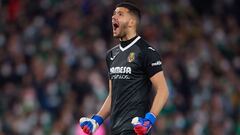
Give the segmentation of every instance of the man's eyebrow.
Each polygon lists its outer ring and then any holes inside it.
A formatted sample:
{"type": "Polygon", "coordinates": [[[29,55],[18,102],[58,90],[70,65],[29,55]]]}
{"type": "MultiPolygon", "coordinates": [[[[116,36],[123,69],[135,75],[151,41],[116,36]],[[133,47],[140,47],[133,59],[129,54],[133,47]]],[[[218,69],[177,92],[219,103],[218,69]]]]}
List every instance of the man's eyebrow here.
{"type": "Polygon", "coordinates": [[[120,10],[118,11],[115,10],[113,13],[114,14],[119,13],[123,14],[124,12],[120,10]]]}
{"type": "Polygon", "coordinates": [[[123,13],[123,11],[118,11],[118,13],[123,13]]]}

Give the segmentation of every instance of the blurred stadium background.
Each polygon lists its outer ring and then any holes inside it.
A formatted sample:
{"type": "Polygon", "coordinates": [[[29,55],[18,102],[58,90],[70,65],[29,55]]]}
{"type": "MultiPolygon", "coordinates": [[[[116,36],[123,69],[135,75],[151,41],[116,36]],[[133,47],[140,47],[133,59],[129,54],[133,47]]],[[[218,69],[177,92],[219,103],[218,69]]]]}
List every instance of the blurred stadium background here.
{"type": "MultiPolygon", "coordinates": [[[[112,38],[111,17],[114,5],[120,1],[108,0],[0,0],[0,135],[80,135],[78,121],[81,116],[90,116],[99,110],[108,92],[107,83],[107,72],[105,62],[105,52],[118,42],[112,38]]],[[[240,0],[135,0],[143,12],[140,34],[153,46],[159,50],[163,58],[164,69],[170,92],[170,96],[167,104],[161,114],[153,129],[153,135],[240,135],[240,11],[240,0]]],[[[97,135],[109,135],[109,120],[106,120],[103,126],[97,135]]]]}

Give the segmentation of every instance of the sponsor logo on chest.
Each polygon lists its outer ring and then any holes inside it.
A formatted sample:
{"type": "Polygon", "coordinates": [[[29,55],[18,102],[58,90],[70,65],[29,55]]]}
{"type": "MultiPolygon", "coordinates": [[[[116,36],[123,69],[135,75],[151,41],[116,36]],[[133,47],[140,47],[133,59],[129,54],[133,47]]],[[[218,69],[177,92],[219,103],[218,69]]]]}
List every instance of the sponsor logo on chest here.
{"type": "Polygon", "coordinates": [[[131,74],[131,67],[127,67],[123,66],[121,67],[111,67],[110,70],[110,74],[131,74]]]}
{"type": "Polygon", "coordinates": [[[132,71],[131,67],[121,66],[123,67],[111,67],[110,70],[110,75],[111,77],[109,78],[114,79],[121,79],[122,81],[122,79],[126,80],[130,79],[130,75],[132,72],[132,71]]]}

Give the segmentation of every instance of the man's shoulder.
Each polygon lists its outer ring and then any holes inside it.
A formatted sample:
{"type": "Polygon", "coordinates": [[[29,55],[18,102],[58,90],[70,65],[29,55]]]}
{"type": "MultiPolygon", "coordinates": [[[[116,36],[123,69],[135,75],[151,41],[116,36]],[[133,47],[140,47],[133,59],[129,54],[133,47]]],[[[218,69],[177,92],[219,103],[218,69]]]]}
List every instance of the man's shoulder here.
{"type": "Polygon", "coordinates": [[[108,54],[120,49],[119,46],[119,44],[116,45],[107,51],[107,55],[108,54]]]}
{"type": "Polygon", "coordinates": [[[119,44],[115,46],[107,51],[106,56],[107,60],[108,59],[114,56],[119,53],[120,49],[119,44]]]}
{"type": "Polygon", "coordinates": [[[148,42],[143,39],[138,43],[138,47],[140,48],[141,52],[150,52],[155,51],[157,50],[148,43],[148,42]]]}

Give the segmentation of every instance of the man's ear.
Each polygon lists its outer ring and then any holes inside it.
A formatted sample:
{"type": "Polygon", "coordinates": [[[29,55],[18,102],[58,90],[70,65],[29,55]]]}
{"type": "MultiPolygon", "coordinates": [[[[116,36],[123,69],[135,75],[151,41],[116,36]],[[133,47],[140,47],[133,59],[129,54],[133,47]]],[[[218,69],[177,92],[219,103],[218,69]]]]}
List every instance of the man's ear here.
{"type": "Polygon", "coordinates": [[[136,25],[136,20],[132,18],[131,18],[129,22],[129,26],[131,26],[132,27],[136,25]]]}

